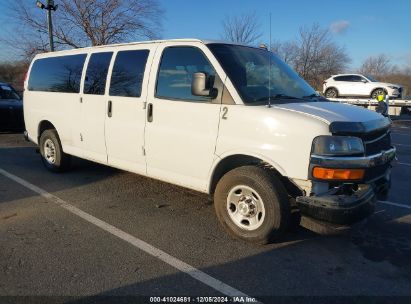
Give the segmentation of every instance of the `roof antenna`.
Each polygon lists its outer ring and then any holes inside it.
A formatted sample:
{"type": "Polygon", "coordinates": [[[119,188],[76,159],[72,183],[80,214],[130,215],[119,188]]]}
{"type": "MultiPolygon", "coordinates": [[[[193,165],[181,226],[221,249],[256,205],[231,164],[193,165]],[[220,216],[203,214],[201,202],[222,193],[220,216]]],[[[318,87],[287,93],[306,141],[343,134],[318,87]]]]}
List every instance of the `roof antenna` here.
{"type": "Polygon", "coordinates": [[[271,62],[272,58],[271,53],[271,17],[271,11],[269,14],[269,27],[270,25],[269,34],[269,45],[268,49],[269,61],[269,96],[267,108],[271,108],[271,62]]]}

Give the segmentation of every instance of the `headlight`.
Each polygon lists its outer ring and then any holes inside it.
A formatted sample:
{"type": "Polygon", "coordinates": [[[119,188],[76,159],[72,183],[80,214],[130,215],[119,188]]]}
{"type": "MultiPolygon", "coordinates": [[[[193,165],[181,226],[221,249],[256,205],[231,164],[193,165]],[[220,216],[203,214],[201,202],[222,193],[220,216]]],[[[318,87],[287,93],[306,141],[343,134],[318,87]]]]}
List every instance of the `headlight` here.
{"type": "Polygon", "coordinates": [[[388,88],[393,89],[397,89],[398,91],[398,87],[394,86],[388,86],[388,88]]]}
{"type": "Polygon", "coordinates": [[[356,137],[342,136],[318,136],[313,140],[312,153],[313,154],[325,156],[342,156],[353,155],[364,154],[364,147],[363,143],[361,139],[356,137]]]}

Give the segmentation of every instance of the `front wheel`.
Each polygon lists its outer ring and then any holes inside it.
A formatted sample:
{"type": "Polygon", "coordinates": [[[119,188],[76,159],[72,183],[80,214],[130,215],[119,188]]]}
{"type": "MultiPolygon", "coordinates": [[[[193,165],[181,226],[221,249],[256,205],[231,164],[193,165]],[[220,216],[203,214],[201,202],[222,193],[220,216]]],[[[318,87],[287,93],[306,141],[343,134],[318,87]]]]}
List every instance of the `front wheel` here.
{"type": "Polygon", "coordinates": [[[325,95],[326,98],[337,98],[338,96],[338,91],[334,88],[330,88],[326,90],[325,95]]]}
{"type": "Polygon", "coordinates": [[[57,131],[53,129],[49,129],[44,131],[40,136],[39,145],[41,157],[43,163],[47,169],[53,172],[62,172],[67,170],[70,166],[71,161],[71,157],[63,152],[59,137],[58,136],[57,131]]]}
{"type": "Polygon", "coordinates": [[[250,242],[264,244],[281,237],[286,230],[290,222],[291,212],[291,208],[286,191],[284,187],[277,177],[265,169],[253,166],[245,166],[234,169],[223,176],[217,185],[214,195],[214,201],[216,213],[219,220],[222,225],[228,232],[236,237],[250,242]]]}
{"type": "Polygon", "coordinates": [[[375,90],[371,93],[371,99],[377,99],[378,96],[381,95],[384,97],[384,100],[386,96],[386,92],[384,91],[385,90],[380,88],[375,90]]]}

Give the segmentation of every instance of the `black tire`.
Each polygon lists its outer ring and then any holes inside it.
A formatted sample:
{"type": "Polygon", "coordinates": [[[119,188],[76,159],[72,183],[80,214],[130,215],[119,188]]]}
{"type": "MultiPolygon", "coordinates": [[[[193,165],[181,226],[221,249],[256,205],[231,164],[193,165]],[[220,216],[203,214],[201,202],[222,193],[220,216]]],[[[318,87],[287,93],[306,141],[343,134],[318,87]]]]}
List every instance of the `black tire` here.
{"type": "MultiPolygon", "coordinates": [[[[280,239],[287,230],[291,219],[291,208],[286,190],[278,178],[271,172],[262,168],[254,166],[243,166],[230,171],[223,176],[218,183],[214,195],[214,203],[217,216],[222,226],[232,235],[243,240],[254,243],[263,244],[280,239]],[[241,227],[231,218],[228,209],[228,196],[235,188],[241,186],[245,186],[253,189],[261,199],[265,210],[259,227],[254,230],[248,230],[241,227]]],[[[240,213],[240,208],[235,211],[240,213]]]]}
{"type": "Polygon", "coordinates": [[[325,97],[328,98],[337,98],[338,96],[338,91],[334,88],[328,88],[325,92],[325,97]]]}
{"type": "Polygon", "coordinates": [[[48,129],[50,130],[46,130],[41,134],[39,142],[39,148],[42,162],[47,169],[53,172],[63,172],[69,169],[71,164],[71,157],[63,152],[60,140],[57,131],[53,129],[48,129]],[[54,147],[54,161],[48,160],[46,156],[46,150],[45,143],[48,141],[53,143],[54,147]]]}
{"type": "Polygon", "coordinates": [[[386,94],[387,94],[385,90],[381,88],[380,88],[373,90],[370,97],[372,98],[370,99],[377,99],[378,94],[379,95],[383,95],[385,100],[386,94]]]}

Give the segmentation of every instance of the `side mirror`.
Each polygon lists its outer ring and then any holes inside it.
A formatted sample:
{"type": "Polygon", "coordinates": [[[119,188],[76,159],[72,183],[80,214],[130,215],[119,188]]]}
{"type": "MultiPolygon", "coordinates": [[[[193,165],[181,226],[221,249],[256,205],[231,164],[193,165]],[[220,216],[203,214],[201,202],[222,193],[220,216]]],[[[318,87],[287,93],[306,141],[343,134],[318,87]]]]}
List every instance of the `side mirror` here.
{"type": "Polygon", "coordinates": [[[363,79],[362,78],[361,82],[365,83],[369,82],[367,80],[363,79]]]}
{"type": "Polygon", "coordinates": [[[193,74],[192,84],[191,85],[191,89],[192,95],[197,96],[213,97],[215,95],[214,93],[215,89],[208,89],[207,86],[207,76],[205,73],[201,72],[197,72],[193,74]]]}

